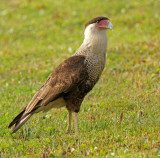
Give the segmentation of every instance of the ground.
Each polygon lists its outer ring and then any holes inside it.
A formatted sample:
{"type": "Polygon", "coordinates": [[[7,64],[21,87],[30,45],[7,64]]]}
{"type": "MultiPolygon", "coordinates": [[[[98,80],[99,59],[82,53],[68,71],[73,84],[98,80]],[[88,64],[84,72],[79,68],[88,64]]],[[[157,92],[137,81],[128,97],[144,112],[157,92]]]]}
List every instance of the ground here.
{"type": "Polygon", "coordinates": [[[94,0],[90,1],[76,0],[60,1],[44,0],[39,1],[33,0],[2,0],[0,3],[0,157],[57,157],[55,156],[75,157],[160,157],[160,36],[160,29],[159,25],[160,19],[160,1],[151,0],[135,1],[122,0],[102,1],[94,0]],[[46,80],[48,76],[60,62],[73,54],[83,41],[84,24],[89,20],[97,16],[104,16],[108,17],[114,26],[114,30],[107,32],[109,38],[106,67],[99,82],[87,96],[84,101],[79,114],[79,128],[80,132],[78,136],[71,134],[65,134],[67,126],[67,119],[68,113],[66,109],[58,110],[54,109],[47,113],[41,113],[36,115],[15,134],[10,134],[10,129],[6,128],[12,120],[27,104],[31,99],[34,94],[42,85],[46,80]]]}

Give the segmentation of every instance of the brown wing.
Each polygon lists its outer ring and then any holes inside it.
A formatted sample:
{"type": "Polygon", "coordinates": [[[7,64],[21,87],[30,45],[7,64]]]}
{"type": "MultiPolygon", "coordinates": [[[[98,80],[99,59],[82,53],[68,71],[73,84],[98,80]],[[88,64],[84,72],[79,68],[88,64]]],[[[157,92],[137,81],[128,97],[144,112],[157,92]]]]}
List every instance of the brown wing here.
{"type": "Polygon", "coordinates": [[[69,58],[60,64],[50,75],[45,83],[40,89],[34,96],[30,102],[25,109],[25,114],[28,113],[29,113],[33,110],[36,109],[41,106],[46,106],[49,102],[53,101],[59,97],[64,93],[66,93],[74,89],[75,86],[77,86],[83,81],[87,78],[87,72],[85,64],[85,56],[81,56],[83,55],[79,56],[73,56],[69,58]]]}

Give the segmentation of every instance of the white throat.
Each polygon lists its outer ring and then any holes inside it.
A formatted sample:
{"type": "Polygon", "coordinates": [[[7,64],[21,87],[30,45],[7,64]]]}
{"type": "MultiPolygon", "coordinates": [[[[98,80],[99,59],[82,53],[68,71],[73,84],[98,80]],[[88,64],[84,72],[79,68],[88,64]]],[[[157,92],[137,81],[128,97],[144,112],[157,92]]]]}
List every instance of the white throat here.
{"type": "Polygon", "coordinates": [[[106,55],[107,43],[108,39],[107,37],[106,30],[102,30],[98,29],[95,25],[97,24],[90,24],[86,29],[84,33],[85,37],[83,42],[79,49],[77,50],[75,54],[86,55],[86,56],[90,55],[94,55],[94,54],[99,56],[100,54],[100,57],[103,53],[103,58],[105,53],[106,55]]]}
{"type": "Polygon", "coordinates": [[[79,49],[78,49],[74,55],[82,55],[86,56],[85,62],[87,65],[87,69],[89,76],[90,82],[91,80],[95,82],[96,82],[100,76],[105,66],[106,58],[107,39],[107,37],[106,30],[99,30],[95,25],[97,24],[90,24],[86,29],[84,35],[85,33],[85,37],[83,42],[79,49]]]}
{"type": "Polygon", "coordinates": [[[102,29],[104,30],[101,30],[96,27],[95,28],[95,24],[91,24],[93,25],[88,26],[85,31],[84,34],[85,35],[84,42],[82,43],[87,43],[93,46],[93,45],[97,47],[99,45],[104,46],[102,47],[107,47],[107,37],[106,30],[102,29]]]}

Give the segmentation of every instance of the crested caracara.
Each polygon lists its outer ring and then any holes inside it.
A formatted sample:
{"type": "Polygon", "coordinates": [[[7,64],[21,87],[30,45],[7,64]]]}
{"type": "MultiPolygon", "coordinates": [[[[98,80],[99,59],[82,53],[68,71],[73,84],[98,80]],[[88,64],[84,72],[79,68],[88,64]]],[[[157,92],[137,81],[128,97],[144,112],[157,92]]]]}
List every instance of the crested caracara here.
{"type": "Polygon", "coordinates": [[[57,108],[66,107],[69,113],[67,134],[71,129],[71,123],[72,113],[75,113],[75,119],[74,117],[75,127],[75,133],[78,134],[78,113],[83,100],[87,93],[92,89],[99,79],[105,66],[106,58],[107,40],[108,40],[106,32],[107,29],[113,29],[113,26],[109,19],[105,17],[97,17],[86,23],[84,35],[85,35],[84,40],[82,44],[78,50],[70,57],[62,62],[49,76],[47,80],[42,87],[38,90],[29,103],[20,114],[17,115],[9,125],[9,129],[13,125],[12,131],[13,133],[17,131],[32,115],[41,111],[45,112],[53,108],[57,108]]]}

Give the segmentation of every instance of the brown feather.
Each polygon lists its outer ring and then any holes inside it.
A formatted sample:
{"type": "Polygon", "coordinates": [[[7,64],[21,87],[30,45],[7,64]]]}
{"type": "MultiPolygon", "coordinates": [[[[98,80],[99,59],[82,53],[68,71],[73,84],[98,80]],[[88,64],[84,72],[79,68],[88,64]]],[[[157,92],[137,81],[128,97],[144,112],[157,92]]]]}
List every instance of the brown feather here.
{"type": "Polygon", "coordinates": [[[12,133],[15,133],[27,120],[32,116],[34,112],[29,114],[28,114],[24,117],[20,118],[19,120],[12,129],[12,133]]]}
{"type": "Polygon", "coordinates": [[[17,115],[9,125],[8,128],[12,127],[12,126],[18,122],[19,122],[19,121],[23,114],[25,110],[22,111],[22,112],[17,115]]]}
{"type": "MultiPolygon", "coordinates": [[[[61,97],[65,98],[66,104],[68,101],[68,95],[69,97],[72,93],[71,92],[79,86],[80,86],[83,81],[84,83],[87,78],[87,72],[86,67],[84,62],[85,60],[85,56],[80,55],[78,56],[73,56],[67,59],[55,69],[56,70],[52,72],[45,83],[40,89],[33,97],[29,104],[26,106],[25,110],[18,115],[17,116],[10,124],[9,127],[10,127],[15,124],[17,124],[16,125],[13,130],[14,131],[18,130],[21,125],[22,124],[18,124],[23,118],[34,111],[36,112],[36,110],[39,112],[37,109],[41,107],[46,106],[51,102],[60,97],[61,97]]],[[[74,111],[75,109],[76,108],[72,109],[74,111]]],[[[79,108],[79,103],[78,106],[79,108]]]]}
{"type": "MultiPolygon", "coordinates": [[[[25,110],[15,117],[15,119],[10,123],[9,127],[15,124],[15,125],[11,131],[15,132],[35,113],[42,111],[46,111],[52,108],[58,108],[66,106],[69,112],[70,113],[74,112],[78,113],[82,102],[87,93],[91,90],[98,80],[104,68],[105,64],[105,58],[107,43],[107,36],[104,30],[98,30],[97,25],[91,25],[91,27],[88,27],[87,26],[93,23],[96,23],[104,19],[109,19],[105,17],[97,17],[88,22],[85,26],[87,27],[85,31],[85,38],[82,44],[75,54],[60,64],[50,75],[45,83],[33,97],[29,104],[26,106],[25,110]]],[[[75,128],[78,129],[78,127],[75,128]]]]}
{"type": "Polygon", "coordinates": [[[102,20],[110,20],[108,18],[100,16],[100,17],[93,18],[93,19],[89,21],[85,24],[85,28],[89,25],[94,23],[99,22],[102,20]]]}

